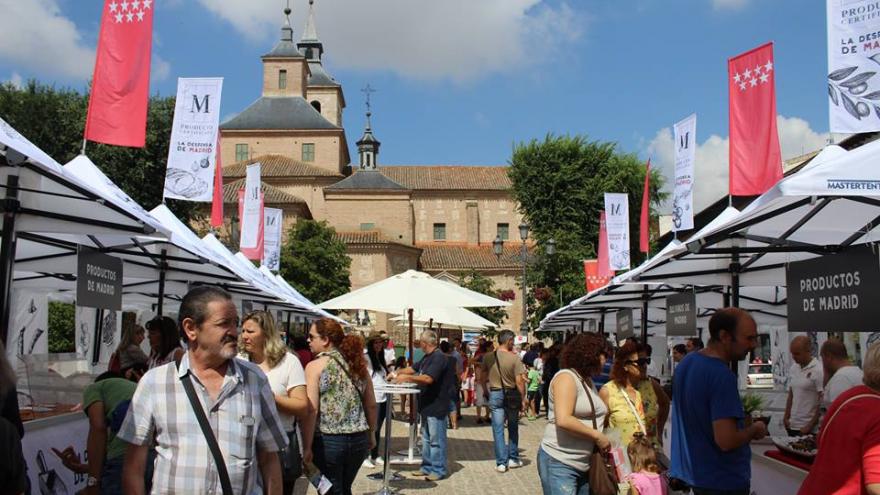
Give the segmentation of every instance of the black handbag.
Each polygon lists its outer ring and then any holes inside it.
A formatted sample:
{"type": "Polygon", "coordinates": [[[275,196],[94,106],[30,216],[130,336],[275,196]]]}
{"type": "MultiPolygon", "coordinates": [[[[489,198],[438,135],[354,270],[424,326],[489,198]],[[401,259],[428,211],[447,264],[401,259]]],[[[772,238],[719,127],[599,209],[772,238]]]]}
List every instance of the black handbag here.
{"type": "Polygon", "coordinates": [[[287,447],[279,451],[279,455],[282,468],[282,475],[284,483],[292,483],[302,475],[303,471],[303,461],[297,431],[298,425],[295,423],[293,431],[288,434],[289,443],[287,447]]]}
{"type": "Polygon", "coordinates": [[[515,385],[510,389],[504,387],[504,380],[499,363],[497,351],[494,351],[495,363],[498,369],[500,382],[503,393],[503,402],[505,410],[516,411],[520,411],[522,407],[523,396],[515,385]]]}

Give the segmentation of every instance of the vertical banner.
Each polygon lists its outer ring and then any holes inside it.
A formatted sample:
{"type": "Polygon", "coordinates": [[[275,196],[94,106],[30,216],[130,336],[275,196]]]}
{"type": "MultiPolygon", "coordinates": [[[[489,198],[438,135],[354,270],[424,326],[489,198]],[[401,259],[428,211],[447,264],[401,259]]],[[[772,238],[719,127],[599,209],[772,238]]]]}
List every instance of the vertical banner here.
{"type": "Polygon", "coordinates": [[[239,247],[240,251],[251,259],[260,260],[263,255],[262,243],[263,239],[263,219],[260,171],[261,169],[260,163],[256,163],[247,166],[245,188],[240,212],[241,224],[241,233],[239,247]]]}
{"type": "Polygon", "coordinates": [[[650,247],[649,230],[650,202],[650,157],[647,162],[644,182],[642,199],[640,217],[640,237],[639,241],[640,247],[640,252],[649,253],[650,247]]]}
{"type": "Polygon", "coordinates": [[[630,248],[628,200],[628,193],[604,193],[606,224],[606,232],[609,254],[609,262],[611,270],[625,270],[630,268],[630,248]]]}
{"type": "Polygon", "coordinates": [[[674,184],[672,212],[673,228],[675,232],[694,229],[693,194],[696,144],[696,114],[693,114],[674,124],[674,184]]]}
{"type": "Polygon", "coordinates": [[[102,12],[101,23],[84,133],[85,139],[120,146],[145,147],[151,54],[153,15],[153,1],[127,1],[105,0],[102,12]]]}
{"type": "Polygon", "coordinates": [[[214,174],[212,202],[210,223],[213,228],[220,228],[223,224],[223,202],[224,204],[223,191],[221,152],[220,139],[218,134],[216,150],[216,161],[214,174]]]}
{"type": "Polygon", "coordinates": [[[613,278],[614,272],[610,266],[608,245],[606,217],[605,211],[600,211],[599,222],[599,235],[597,259],[598,265],[597,275],[601,277],[613,278]]]}
{"type": "Polygon", "coordinates": [[[270,270],[276,272],[280,270],[280,255],[282,228],[283,212],[281,209],[271,208],[264,208],[264,255],[261,264],[270,270]]]}
{"type": "Polygon", "coordinates": [[[223,78],[179,78],[173,122],[169,146],[166,176],[163,197],[191,201],[207,202],[212,201],[218,139],[219,115],[223,78]]]}
{"type": "Polygon", "coordinates": [[[880,78],[877,74],[880,62],[880,39],[877,35],[880,30],[880,10],[875,0],[827,0],[827,43],[828,65],[827,88],[829,103],[830,132],[839,133],[862,133],[880,130],[880,78]]]}
{"type": "Polygon", "coordinates": [[[782,177],[782,162],[777,127],[773,49],[772,42],[759,47],[728,60],[729,86],[729,124],[730,132],[729,155],[729,194],[733,196],[749,196],[762,194],[775,185],[782,177]]]}

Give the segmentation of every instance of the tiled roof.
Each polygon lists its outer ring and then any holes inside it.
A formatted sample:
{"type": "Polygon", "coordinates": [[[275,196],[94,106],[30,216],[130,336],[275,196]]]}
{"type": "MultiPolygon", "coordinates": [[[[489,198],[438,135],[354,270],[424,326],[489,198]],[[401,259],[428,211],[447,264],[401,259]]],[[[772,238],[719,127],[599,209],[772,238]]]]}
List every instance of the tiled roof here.
{"type": "Polygon", "coordinates": [[[373,170],[360,170],[343,180],[327,187],[324,189],[330,191],[367,190],[406,191],[406,188],[390,179],[380,172],[373,170]]]}
{"type": "Polygon", "coordinates": [[[270,155],[259,156],[255,158],[223,167],[223,175],[227,178],[231,178],[246,177],[246,166],[260,161],[261,167],[261,177],[319,176],[342,177],[340,174],[295,160],[291,158],[279,155],[270,155]]]}
{"type": "Polygon", "coordinates": [[[392,242],[383,236],[379,230],[367,230],[365,231],[336,232],[336,238],[348,244],[370,244],[392,242]]]}
{"type": "Polygon", "coordinates": [[[230,130],[281,130],[304,129],[310,130],[323,129],[329,129],[340,130],[341,128],[331,123],[303,98],[299,96],[264,96],[257,100],[241,112],[220,125],[221,131],[230,130]]]}
{"type": "Polygon", "coordinates": [[[416,190],[507,190],[511,188],[512,184],[507,174],[508,168],[503,166],[385,166],[379,167],[379,171],[394,181],[409,189],[416,190]]]}
{"type": "MultiPolygon", "coordinates": [[[[264,202],[267,204],[293,204],[300,203],[305,204],[305,201],[296,196],[264,182],[261,182],[261,190],[264,196],[264,202]]],[[[223,185],[223,193],[224,203],[229,204],[236,204],[238,201],[238,191],[245,187],[245,179],[239,179],[239,180],[223,185]]]]}
{"type": "MultiPolygon", "coordinates": [[[[421,269],[428,271],[477,269],[516,269],[521,268],[520,253],[520,247],[518,243],[506,242],[500,259],[495,256],[492,245],[470,246],[434,244],[419,245],[423,250],[420,260],[421,269]]],[[[534,249],[530,247],[530,252],[534,249]]]]}

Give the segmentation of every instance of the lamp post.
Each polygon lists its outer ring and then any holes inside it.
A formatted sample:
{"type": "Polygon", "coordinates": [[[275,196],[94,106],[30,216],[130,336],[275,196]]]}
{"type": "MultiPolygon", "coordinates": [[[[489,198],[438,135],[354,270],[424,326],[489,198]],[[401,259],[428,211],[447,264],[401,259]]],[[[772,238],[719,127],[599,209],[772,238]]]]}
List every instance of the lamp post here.
{"type": "MultiPolygon", "coordinates": [[[[524,222],[519,225],[519,231],[521,240],[520,253],[520,259],[522,267],[522,321],[520,327],[520,335],[527,335],[529,331],[529,326],[527,320],[527,289],[526,276],[528,260],[526,242],[528,238],[530,227],[524,222]]],[[[503,253],[503,246],[504,242],[498,234],[493,242],[493,251],[497,258],[501,257],[503,253]]],[[[545,251],[548,256],[553,256],[556,251],[555,239],[547,239],[545,246],[545,251]]]]}

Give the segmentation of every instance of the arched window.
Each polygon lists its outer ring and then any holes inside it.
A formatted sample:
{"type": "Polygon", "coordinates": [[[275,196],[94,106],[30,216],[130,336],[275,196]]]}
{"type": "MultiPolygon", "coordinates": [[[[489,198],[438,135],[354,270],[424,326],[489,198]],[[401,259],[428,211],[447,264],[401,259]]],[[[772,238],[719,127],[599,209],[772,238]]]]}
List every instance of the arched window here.
{"type": "Polygon", "coordinates": [[[321,111],[321,104],[319,101],[315,100],[311,102],[311,104],[316,111],[320,113],[321,111]]]}

